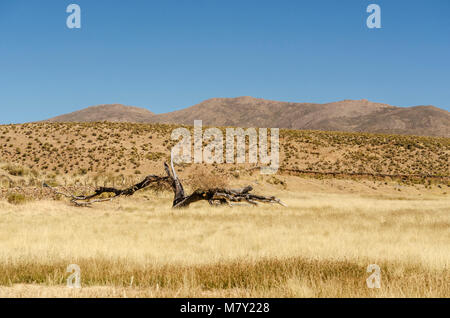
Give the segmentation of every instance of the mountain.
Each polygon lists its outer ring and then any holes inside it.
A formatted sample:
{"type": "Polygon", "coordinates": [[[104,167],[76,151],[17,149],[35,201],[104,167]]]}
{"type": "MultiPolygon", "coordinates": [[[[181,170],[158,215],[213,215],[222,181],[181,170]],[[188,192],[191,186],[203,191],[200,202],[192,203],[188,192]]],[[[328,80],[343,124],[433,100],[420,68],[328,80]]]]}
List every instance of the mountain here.
{"type": "Polygon", "coordinates": [[[174,123],[192,125],[195,119],[202,119],[204,125],[209,126],[262,127],[276,127],[281,128],[338,131],[367,132],[439,136],[450,137],[450,112],[431,106],[397,107],[385,104],[372,102],[365,100],[346,100],[324,104],[279,102],[249,97],[238,97],[236,98],[213,98],[191,107],[181,110],[163,114],[158,114],[151,118],[151,122],[158,123],[174,123]]]}
{"type": "Polygon", "coordinates": [[[193,125],[194,120],[202,119],[204,126],[266,127],[317,130],[385,133],[441,136],[450,137],[450,112],[431,106],[398,107],[366,100],[346,100],[322,104],[312,103],[298,103],[274,101],[250,97],[238,97],[236,98],[212,98],[190,107],[172,112],[160,114],[154,114],[143,109],[119,105],[113,105],[119,109],[112,111],[112,105],[106,105],[91,107],[74,113],[53,118],[49,121],[120,121],[158,123],[168,123],[193,125]]]}
{"type": "Polygon", "coordinates": [[[150,118],[154,116],[155,114],[148,110],[143,108],[122,105],[120,104],[108,104],[104,105],[93,106],[77,111],[49,119],[48,122],[97,122],[101,121],[120,122],[131,122],[140,123],[149,122],[150,118]]]}

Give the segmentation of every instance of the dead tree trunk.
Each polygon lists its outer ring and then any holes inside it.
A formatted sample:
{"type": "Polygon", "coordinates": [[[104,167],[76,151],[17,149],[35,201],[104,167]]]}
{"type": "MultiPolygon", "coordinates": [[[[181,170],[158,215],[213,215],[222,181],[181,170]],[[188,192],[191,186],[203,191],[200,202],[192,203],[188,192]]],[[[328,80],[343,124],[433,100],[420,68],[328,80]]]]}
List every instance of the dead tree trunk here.
{"type": "Polygon", "coordinates": [[[155,175],[150,175],[145,177],[142,181],[128,188],[124,189],[118,189],[111,187],[101,187],[95,190],[93,194],[85,196],[76,196],[71,194],[63,193],[58,191],[54,188],[44,183],[43,186],[48,188],[52,190],[55,194],[62,195],[66,197],[71,199],[70,202],[77,206],[88,206],[94,203],[99,202],[110,201],[120,196],[131,196],[137,191],[149,186],[149,185],[153,183],[164,182],[168,182],[168,177],[163,177],[155,175]],[[114,194],[114,196],[106,198],[94,199],[105,193],[109,193],[114,194]]]}
{"type": "Polygon", "coordinates": [[[171,185],[174,193],[173,208],[178,208],[187,207],[192,203],[203,200],[207,200],[210,205],[217,205],[224,204],[233,205],[234,202],[246,202],[256,206],[258,202],[271,203],[277,203],[281,205],[286,206],[282,201],[272,196],[268,197],[249,193],[254,189],[250,186],[240,189],[226,189],[222,188],[202,189],[197,189],[191,195],[186,196],[182,185],[174,169],[173,160],[171,160],[171,172],[167,163],[164,163],[166,172],[171,181],[171,185]]]}
{"type": "Polygon", "coordinates": [[[192,203],[203,200],[208,201],[210,205],[218,205],[225,204],[232,205],[237,202],[245,202],[256,206],[258,202],[271,203],[276,203],[285,206],[287,206],[274,196],[268,197],[249,193],[254,189],[250,186],[240,189],[228,189],[222,188],[200,189],[195,190],[192,194],[186,196],[183,186],[178,177],[174,168],[173,159],[171,159],[171,168],[165,161],[164,165],[167,176],[150,175],[140,182],[126,189],[117,189],[113,187],[103,187],[97,188],[93,194],[85,196],[78,196],[57,191],[56,189],[44,183],[43,186],[48,188],[56,194],[64,196],[70,199],[70,202],[77,206],[90,206],[92,203],[110,201],[120,196],[131,196],[137,191],[147,187],[153,183],[166,182],[170,182],[172,188],[174,193],[173,208],[178,208],[187,207],[192,203]],[[106,198],[97,198],[104,193],[114,194],[106,198]]]}

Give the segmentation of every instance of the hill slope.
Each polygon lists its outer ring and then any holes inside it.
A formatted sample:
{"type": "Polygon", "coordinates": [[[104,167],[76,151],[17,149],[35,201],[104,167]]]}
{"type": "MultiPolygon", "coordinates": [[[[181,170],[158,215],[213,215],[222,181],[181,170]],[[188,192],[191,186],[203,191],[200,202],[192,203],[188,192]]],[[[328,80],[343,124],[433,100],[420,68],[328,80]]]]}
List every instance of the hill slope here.
{"type": "Polygon", "coordinates": [[[450,137],[450,112],[431,106],[397,107],[380,103],[376,103],[365,100],[347,100],[323,104],[305,103],[292,103],[266,100],[249,97],[239,97],[237,98],[218,98],[210,99],[191,107],[181,110],[164,114],[158,114],[151,118],[151,122],[158,123],[173,123],[189,125],[193,124],[194,119],[202,119],[204,125],[215,126],[260,127],[274,127],[292,129],[301,129],[335,131],[364,132],[410,134],[450,137]]]}
{"type": "MultiPolygon", "coordinates": [[[[12,164],[14,172],[17,165],[60,176],[79,174],[111,174],[138,175],[142,173],[160,173],[164,161],[170,160],[171,149],[178,141],[171,139],[171,133],[178,125],[157,124],[103,123],[37,123],[17,125],[0,125],[0,163],[12,164]]],[[[450,138],[389,135],[358,133],[288,130],[280,130],[280,169],[296,169],[309,171],[351,173],[444,175],[448,177],[449,173],[450,138]]],[[[218,173],[228,170],[250,168],[255,164],[225,164],[209,167],[218,173]]],[[[180,171],[196,164],[184,164],[179,167],[180,171]]],[[[20,170],[11,174],[20,175],[20,170]]],[[[192,127],[188,127],[193,135],[192,127]]]]}
{"type": "Polygon", "coordinates": [[[156,115],[144,109],[137,108],[120,105],[106,105],[91,107],[74,113],[53,118],[48,121],[55,122],[78,122],[115,121],[145,123],[167,123],[193,125],[194,120],[203,120],[203,124],[209,126],[262,127],[335,131],[364,132],[406,134],[450,137],[450,112],[431,106],[399,107],[362,100],[346,100],[324,104],[283,102],[266,100],[250,97],[238,97],[236,98],[214,98],[184,109],[172,112],[156,115]]]}
{"type": "Polygon", "coordinates": [[[103,105],[93,106],[71,113],[55,117],[46,121],[51,122],[97,122],[101,121],[120,122],[134,122],[139,123],[148,122],[151,117],[155,114],[146,109],[137,107],[121,105],[122,104],[107,104],[103,105]]]}

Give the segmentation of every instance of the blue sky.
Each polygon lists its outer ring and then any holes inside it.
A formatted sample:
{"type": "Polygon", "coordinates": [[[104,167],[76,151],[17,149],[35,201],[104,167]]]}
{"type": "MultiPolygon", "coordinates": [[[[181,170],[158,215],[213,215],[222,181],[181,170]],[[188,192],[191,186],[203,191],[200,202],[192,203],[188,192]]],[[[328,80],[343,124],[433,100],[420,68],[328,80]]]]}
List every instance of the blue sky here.
{"type": "Polygon", "coordinates": [[[296,0],[161,0],[157,1],[55,0],[30,1],[20,0],[0,0],[0,91],[1,123],[13,123],[39,120],[98,104],[115,103],[144,107],[156,113],[166,112],[190,106],[212,97],[252,96],[275,100],[319,103],[347,99],[366,99],[400,106],[431,105],[450,110],[450,0],[418,1],[347,0],[343,1],[327,0],[306,1],[296,0]],[[82,29],[68,29],[66,25],[66,7],[73,2],[81,6],[82,29]],[[381,6],[381,29],[368,29],[365,22],[368,15],[366,8],[371,2],[381,6]]]}

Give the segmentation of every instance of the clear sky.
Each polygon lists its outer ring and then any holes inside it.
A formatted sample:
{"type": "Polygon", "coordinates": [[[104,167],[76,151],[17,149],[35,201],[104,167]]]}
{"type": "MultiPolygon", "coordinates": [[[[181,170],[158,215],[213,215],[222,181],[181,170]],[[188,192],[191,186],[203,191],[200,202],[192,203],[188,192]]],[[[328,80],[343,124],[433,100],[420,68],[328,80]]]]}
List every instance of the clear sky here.
{"type": "Polygon", "coordinates": [[[302,102],[327,102],[345,99],[367,99],[399,106],[431,105],[450,110],[450,0],[392,0],[308,0],[157,0],[136,1],[92,0],[0,0],[0,91],[1,123],[13,123],[39,120],[98,104],[115,103],[144,107],[156,113],[166,112],[190,106],[212,97],[252,96],[276,100],[302,102]],[[381,29],[368,29],[366,8],[371,2],[381,6],[381,29]],[[81,7],[81,29],[68,29],[66,7],[74,2],[81,7]]]}

